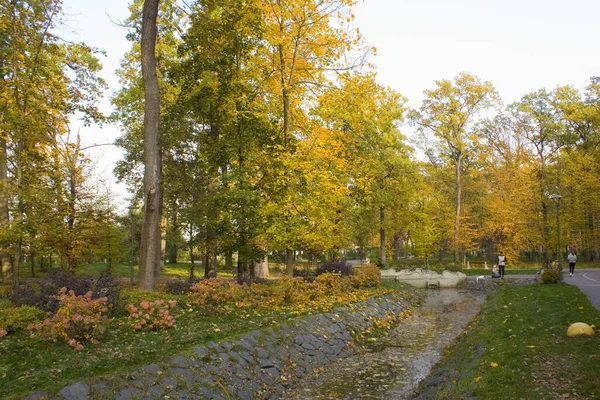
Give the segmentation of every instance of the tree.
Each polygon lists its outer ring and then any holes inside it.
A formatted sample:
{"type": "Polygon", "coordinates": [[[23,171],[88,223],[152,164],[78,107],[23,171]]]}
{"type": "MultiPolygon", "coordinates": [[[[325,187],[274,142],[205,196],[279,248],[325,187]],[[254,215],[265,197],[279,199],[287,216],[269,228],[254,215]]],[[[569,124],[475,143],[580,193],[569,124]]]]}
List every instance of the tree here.
{"type": "Polygon", "coordinates": [[[419,110],[413,110],[411,114],[412,123],[416,126],[419,133],[425,138],[435,138],[439,140],[438,150],[442,156],[452,162],[455,174],[455,211],[453,239],[454,255],[455,262],[459,261],[460,248],[459,244],[462,194],[462,177],[464,160],[474,152],[478,142],[478,137],[472,132],[472,127],[482,111],[499,105],[500,99],[491,82],[482,82],[479,78],[462,72],[453,82],[446,80],[436,81],[437,88],[433,90],[427,90],[423,93],[427,96],[419,110]]]}
{"type": "Polygon", "coordinates": [[[564,128],[553,105],[552,95],[543,89],[523,96],[520,101],[512,104],[508,107],[511,118],[513,119],[516,133],[527,143],[527,147],[533,156],[536,177],[537,201],[536,213],[539,217],[539,229],[543,238],[543,244],[546,255],[546,260],[550,261],[550,251],[552,247],[550,243],[550,226],[548,216],[548,211],[550,200],[548,196],[561,188],[555,177],[551,179],[549,167],[556,161],[561,147],[571,139],[566,137],[564,128]]]}
{"type": "Polygon", "coordinates": [[[139,276],[139,288],[146,290],[154,290],[156,272],[159,267],[161,256],[161,243],[160,224],[162,204],[162,188],[160,136],[159,126],[160,120],[160,96],[156,66],[156,58],[155,51],[157,31],[158,0],[144,0],[141,47],[141,60],[145,99],[144,123],[144,224],[142,233],[139,276]]]}
{"type": "Polygon", "coordinates": [[[0,155],[0,220],[3,226],[2,255],[4,280],[10,279],[7,265],[8,258],[12,258],[12,276],[14,291],[18,289],[18,268],[27,235],[36,231],[35,222],[30,217],[36,194],[46,182],[48,160],[57,137],[64,135],[68,130],[68,118],[78,112],[86,124],[103,120],[94,103],[105,83],[95,75],[101,67],[96,56],[97,51],[81,43],[63,43],[53,30],[62,17],[61,0],[33,0],[28,1],[3,1],[0,25],[0,155]]]}
{"type": "Polygon", "coordinates": [[[281,180],[283,184],[279,208],[272,207],[278,213],[273,218],[274,222],[281,225],[278,241],[283,242],[286,252],[286,270],[288,275],[292,275],[295,239],[297,236],[290,231],[295,223],[292,219],[295,187],[293,172],[296,166],[290,164],[291,158],[296,150],[296,139],[307,126],[306,110],[310,94],[309,87],[317,88],[326,82],[326,72],[337,68],[346,70],[360,65],[364,60],[364,54],[349,65],[337,66],[361,40],[358,32],[345,29],[347,23],[353,19],[351,7],[355,4],[354,0],[268,0],[261,3],[262,13],[265,26],[265,59],[270,61],[270,71],[267,89],[277,98],[273,110],[281,122],[280,129],[283,145],[280,156],[283,169],[281,180]]]}

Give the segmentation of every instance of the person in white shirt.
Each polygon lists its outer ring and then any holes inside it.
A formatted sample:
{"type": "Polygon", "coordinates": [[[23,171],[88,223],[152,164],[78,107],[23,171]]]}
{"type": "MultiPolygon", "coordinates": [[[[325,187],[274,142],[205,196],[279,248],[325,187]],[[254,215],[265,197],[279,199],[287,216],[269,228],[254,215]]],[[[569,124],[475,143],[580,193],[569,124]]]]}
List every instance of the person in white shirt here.
{"type": "Polygon", "coordinates": [[[577,258],[574,252],[574,250],[571,250],[570,254],[567,257],[568,262],[569,264],[569,268],[570,276],[571,278],[574,274],[575,265],[577,258]]]}
{"type": "Polygon", "coordinates": [[[505,265],[507,261],[507,260],[502,250],[498,256],[498,265],[500,272],[500,277],[503,278],[504,278],[505,270],[505,265]]]}

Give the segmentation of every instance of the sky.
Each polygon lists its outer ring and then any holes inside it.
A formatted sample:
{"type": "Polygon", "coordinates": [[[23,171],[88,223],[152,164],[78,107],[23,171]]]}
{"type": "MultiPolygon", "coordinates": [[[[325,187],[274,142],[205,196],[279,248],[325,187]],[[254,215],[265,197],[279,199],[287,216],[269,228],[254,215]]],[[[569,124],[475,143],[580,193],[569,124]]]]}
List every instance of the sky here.
{"type": "MultiPolygon", "coordinates": [[[[441,0],[365,0],[356,6],[354,25],[358,28],[368,44],[377,47],[377,56],[372,60],[375,65],[379,83],[390,87],[407,98],[409,107],[419,107],[425,89],[434,89],[436,80],[451,79],[463,71],[493,83],[506,105],[519,100],[524,95],[544,88],[550,90],[559,85],[571,85],[583,91],[592,76],[600,76],[600,25],[597,21],[600,10],[600,1],[594,0],[441,0]]],[[[120,59],[131,45],[125,40],[126,30],[113,22],[125,20],[128,15],[127,0],[64,0],[65,26],[62,30],[71,40],[83,41],[90,45],[105,50],[108,56],[102,60],[104,69],[101,75],[111,87],[101,104],[101,110],[111,112],[110,93],[119,87],[114,71],[118,68],[120,59]]],[[[121,203],[121,209],[125,208],[126,188],[116,183],[111,174],[116,161],[123,157],[121,150],[113,146],[104,146],[86,150],[121,203]]],[[[80,130],[84,145],[110,143],[121,134],[117,127],[83,127],[73,120],[73,130],[80,130]]]]}

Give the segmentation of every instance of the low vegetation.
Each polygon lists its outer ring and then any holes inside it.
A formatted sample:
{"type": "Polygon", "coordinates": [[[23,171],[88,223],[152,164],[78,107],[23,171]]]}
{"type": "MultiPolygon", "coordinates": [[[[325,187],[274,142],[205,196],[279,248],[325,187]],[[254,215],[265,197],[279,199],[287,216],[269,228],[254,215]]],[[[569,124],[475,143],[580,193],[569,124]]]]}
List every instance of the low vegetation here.
{"type": "MultiPolygon", "coordinates": [[[[33,306],[13,307],[8,299],[0,299],[0,336],[0,394],[17,397],[36,390],[55,391],[68,384],[80,380],[93,380],[105,375],[119,374],[143,365],[187,352],[195,345],[237,336],[254,329],[276,325],[303,315],[331,310],[335,306],[362,301],[368,298],[392,293],[412,299],[413,295],[411,290],[395,282],[379,282],[379,269],[372,265],[360,269],[351,276],[343,277],[338,274],[322,274],[313,283],[300,278],[287,278],[260,284],[242,285],[220,278],[203,281],[192,285],[190,292],[170,295],[163,289],[153,293],[123,287],[114,306],[109,305],[106,297],[95,298],[90,294],[77,294],[69,288],[57,290],[58,309],[48,314],[33,306]]],[[[70,283],[84,287],[88,286],[75,279],[70,283]]],[[[116,293],[109,288],[105,292],[116,293]]]]}
{"type": "Polygon", "coordinates": [[[569,285],[541,285],[515,286],[505,285],[490,297],[478,319],[472,324],[420,388],[421,398],[455,399],[464,398],[495,399],[540,399],[557,398],[592,399],[600,395],[600,334],[590,337],[566,337],[567,328],[574,322],[583,322],[600,326],[600,314],[577,287],[569,285]]]}

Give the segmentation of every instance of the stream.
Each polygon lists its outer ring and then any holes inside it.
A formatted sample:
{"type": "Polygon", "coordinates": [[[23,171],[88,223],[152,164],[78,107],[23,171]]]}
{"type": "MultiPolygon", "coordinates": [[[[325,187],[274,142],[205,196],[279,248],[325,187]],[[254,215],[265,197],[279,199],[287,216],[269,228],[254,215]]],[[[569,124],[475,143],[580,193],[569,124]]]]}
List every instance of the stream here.
{"type": "Polygon", "coordinates": [[[292,399],[409,399],[421,380],[425,378],[433,366],[441,359],[443,352],[465,328],[478,312],[485,299],[486,293],[452,289],[428,290],[424,304],[415,311],[412,316],[390,331],[389,335],[379,338],[367,347],[365,352],[329,365],[323,372],[303,379],[294,390],[287,393],[283,398],[292,399]]]}

